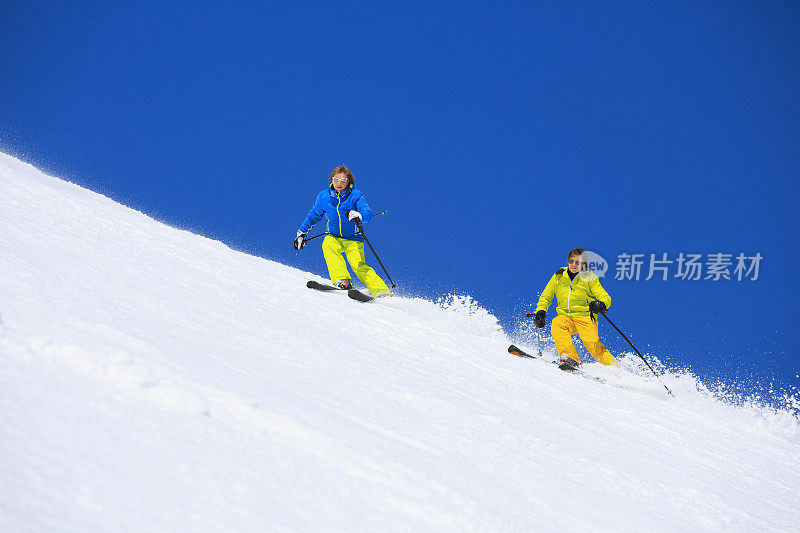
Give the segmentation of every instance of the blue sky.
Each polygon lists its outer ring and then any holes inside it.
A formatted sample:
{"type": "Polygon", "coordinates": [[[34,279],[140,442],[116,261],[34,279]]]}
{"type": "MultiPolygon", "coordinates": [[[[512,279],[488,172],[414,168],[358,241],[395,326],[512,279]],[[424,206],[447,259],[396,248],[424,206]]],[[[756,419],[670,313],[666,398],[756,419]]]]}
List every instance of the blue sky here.
{"type": "MultiPolygon", "coordinates": [[[[235,248],[322,274],[326,271],[318,243],[297,254],[290,242],[333,166],[348,164],[373,208],[390,212],[368,226],[367,234],[402,292],[434,296],[454,291],[471,294],[511,328],[517,316],[533,309],[540,290],[575,245],[596,251],[613,263],[603,284],[614,299],[610,315],[642,350],[705,376],[798,385],[798,259],[800,148],[800,6],[795,2],[725,2],[301,2],[285,3],[131,2],[3,3],[0,10],[5,32],[0,37],[0,149],[169,223],[222,240],[235,248]],[[675,265],[668,281],[614,280],[614,266],[620,253],[666,254],[673,260],[681,253],[763,255],[758,281],[691,281],[674,278],[675,265]]],[[[605,324],[600,332],[613,352],[627,345],[605,324]]]]}

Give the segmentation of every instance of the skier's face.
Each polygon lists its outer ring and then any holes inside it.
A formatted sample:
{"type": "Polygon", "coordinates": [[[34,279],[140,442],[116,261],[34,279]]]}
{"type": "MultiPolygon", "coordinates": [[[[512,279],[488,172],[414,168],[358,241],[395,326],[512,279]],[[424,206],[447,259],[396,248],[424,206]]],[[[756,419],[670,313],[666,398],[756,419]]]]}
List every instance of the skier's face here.
{"type": "Polygon", "coordinates": [[[569,257],[568,262],[568,267],[570,271],[574,274],[579,272],[581,268],[581,257],[576,255],[569,257]]]}
{"type": "Polygon", "coordinates": [[[336,191],[339,192],[343,191],[348,185],[348,178],[346,174],[340,174],[333,175],[332,182],[333,186],[336,191]]]}

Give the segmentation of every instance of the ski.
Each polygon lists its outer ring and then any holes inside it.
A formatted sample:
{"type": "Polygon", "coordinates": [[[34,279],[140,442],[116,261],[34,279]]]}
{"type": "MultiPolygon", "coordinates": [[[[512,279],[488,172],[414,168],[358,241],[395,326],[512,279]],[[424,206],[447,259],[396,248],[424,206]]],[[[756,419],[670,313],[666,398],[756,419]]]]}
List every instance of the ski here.
{"type": "MultiPolygon", "coordinates": [[[[588,374],[579,368],[564,364],[559,364],[558,368],[563,371],[569,373],[579,375],[588,379],[603,383],[607,383],[604,379],[588,374]]],[[[541,359],[540,357],[526,353],[514,345],[509,345],[508,352],[513,355],[524,358],[541,359]]],[[[557,360],[552,363],[556,364],[557,360]]]]}
{"type": "Polygon", "coordinates": [[[306,285],[309,288],[321,291],[334,291],[343,290],[335,286],[323,284],[312,280],[309,280],[306,285]]]}
{"type": "Polygon", "coordinates": [[[371,296],[367,295],[362,292],[355,289],[349,289],[348,292],[348,296],[352,299],[362,302],[369,302],[375,299],[371,296]]]}
{"type": "MultiPolygon", "coordinates": [[[[308,280],[306,286],[309,288],[324,292],[344,291],[345,290],[332,285],[323,284],[312,280],[308,280]]],[[[350,289],[346,291],[350,298],[362,302],[369,302],[375,299],[373,297],[355,289],[350,289]]]]}
{"type": "Polygon", "coordinates": [[[523,351],[514,345],[510,345],[508,349],[509,353],[520,357],[529,358],[538,358],[535,356],[527,353],[523,351]]]}
{"type": "Polygon", "coordinates": [[[507,351],[511,354],[523,358],[537,359],[544,363],[550,362],[557,365],[559,369],[567,373],[573,374],[584,378],[593,381],[624,390],[636,392],[642,392],[630,387],[619,384],[602,377],[596,376],[588,373],[579,367],[575,367],[567,364],[558,364],[558,361],[549,361],[542,357],[532,354],[526,352],[514,345],[510,345],[507,351]]]}

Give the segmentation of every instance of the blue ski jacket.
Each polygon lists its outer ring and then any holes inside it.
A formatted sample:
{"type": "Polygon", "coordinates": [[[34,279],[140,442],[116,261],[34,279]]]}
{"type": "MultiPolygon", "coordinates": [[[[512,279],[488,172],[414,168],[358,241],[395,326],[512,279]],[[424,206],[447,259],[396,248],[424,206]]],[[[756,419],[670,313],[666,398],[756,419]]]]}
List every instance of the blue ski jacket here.
{"type": "Polygon", "coordinates": [[[336,237],[365,242],[361,234],[356,234],[358,230],[357,225],[346,218],[349,210],[357,210],[362,216],[362,224],[368,223],[372,219],[373,215],[362,191],[354,187],[354,183],[350,185],[340,193],[335,190],[332,185],[319,193],[314,204],[299,229],[302,233],[307,233],[323,216],[327,216],[327,225],[326,232],[336,237]]]}

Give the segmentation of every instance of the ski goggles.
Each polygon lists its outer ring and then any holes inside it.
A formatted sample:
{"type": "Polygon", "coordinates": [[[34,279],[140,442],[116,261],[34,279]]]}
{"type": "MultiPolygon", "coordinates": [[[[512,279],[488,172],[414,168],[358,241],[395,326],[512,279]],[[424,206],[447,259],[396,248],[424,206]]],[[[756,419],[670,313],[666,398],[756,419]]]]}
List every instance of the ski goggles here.
{"type": "MultiPolygon", "coordinates": [[[[580,265],[582,262],[579,260],[568,260],[568,264],[573,264],[580,265]]],[[[583,262],[583,264],[586,264],[586,262],[583,262]]]]}
{"type": "Polygon", "coordinates": [[[342,178],[332,177],[332,181],[340,183],[346,183],[348,182],[348,178],[342,178]]]}

